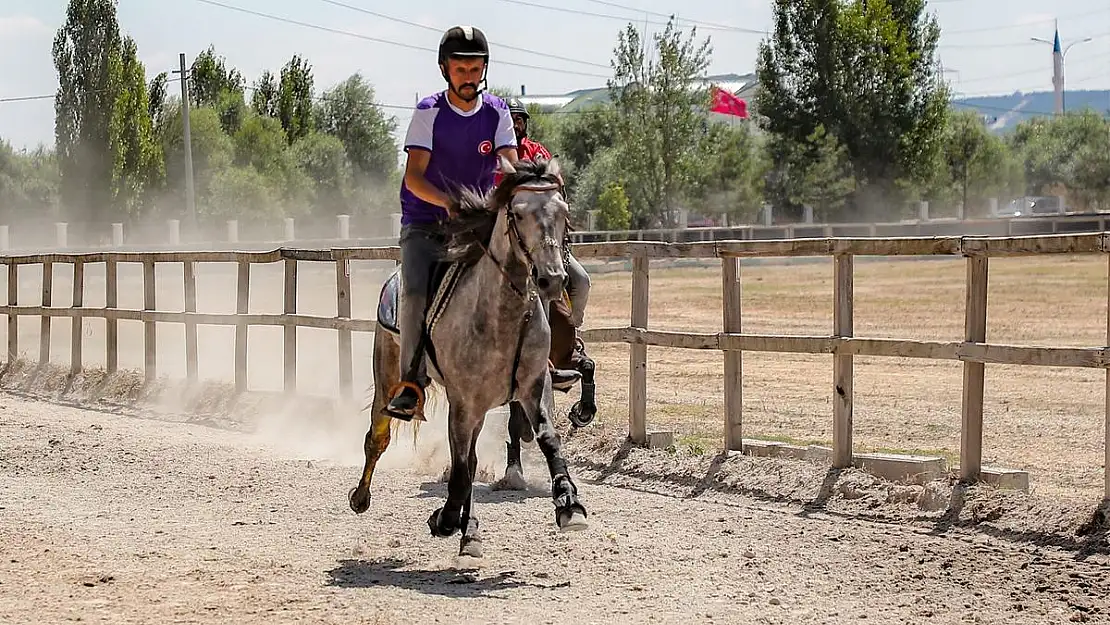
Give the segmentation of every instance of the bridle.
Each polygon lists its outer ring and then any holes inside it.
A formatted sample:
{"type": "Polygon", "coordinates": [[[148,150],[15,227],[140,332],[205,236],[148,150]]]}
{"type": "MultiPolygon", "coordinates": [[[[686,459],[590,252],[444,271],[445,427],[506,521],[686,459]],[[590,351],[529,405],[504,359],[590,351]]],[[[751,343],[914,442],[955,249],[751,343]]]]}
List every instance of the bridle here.
{"type": "MultiPolygon", "coordinates": [[[[528,288],[530,283],[535,284],[536,265],[533,255],[537,250],[559,247],[560,243],[550,236],[546,236],[539,242],[531,247],[526,247],[524,239],[520,234],[516,219],[508,202],[503,209],[506,213],[507,231],[510,241],[510,250],[514,246],[513,239],[515,238],[529,268],[528,278],[523,288],[517,285],[505,267],[508,259],[503,262],[494,257],[488,246],[483,246],[484,252],[505,276],[508,283],[517,295],[523,299],[534,300],[534,292],[528,288]]],[[[564,189],[562,181],[543,184],[521,184],[512,189],[511,195],[515,197],[519,193],[525,192],[532,193],[541,193],[555,190],[563,197],[564,189]]]]}
{"type": "MultiPolygon", "coordinates": [[[[501,209],[506,211],[507,229],[506,233],[510,240],[510,254],[514,245],[519,245],[529,267],[529,271],[524,288],[517,286],[504,264],[492,255],[489,246],[483,245],[484,252],[504,275],[508,283],[519,297],[527,302],[518,336],[509,383],[509,391],[506,403],[512,399],[517,389],[516,376],[520,365],[520,361],[526,330],[535,312],[536,290],[528,287],[535,284],[536,265],[532,254],[537,250],[560,246],[560,242],[551,237],[545,237],[536,245],[530,248],[525,246],[525,242],[519,231],[516,219],[511,208],[511,200],[501,209]],[[516,244],[511,240],[516,238],[516,244]]],[[[545,184],[520,184],[512,189],[511,196],[515,196],[519,193],[541,193],[554,190],[565,198],[564,188],[561,179],[556,182],[549,182],[545,184]]]]}

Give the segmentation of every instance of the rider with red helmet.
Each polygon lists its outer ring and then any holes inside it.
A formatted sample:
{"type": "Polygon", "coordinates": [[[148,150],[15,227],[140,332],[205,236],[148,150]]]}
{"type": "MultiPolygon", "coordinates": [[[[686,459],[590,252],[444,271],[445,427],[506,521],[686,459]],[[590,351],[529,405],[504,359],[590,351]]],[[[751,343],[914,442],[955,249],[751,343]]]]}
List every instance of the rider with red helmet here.
{"type": "MultiPolygon", "coordinates": [[[[566,290],[570,299],[571,311],[570,320],[576,329],[580,328],[584,320],[584,314],[590,292],[591,282],[588,274],[576,258],[567,249],[567,264],[568,282],[566,290]]],[[[528,126],[530,115],[525,105],[518,98],[511,98],[508,103],[518,147],[518,155],[521,160],[551,159],[553,155],[539,142],[534,140],[528,136],[528,126]]],[[[577,374],[557,369],[552,369],[552,386],[557,389],[569,388],[577,378],[577,374]]],[[[496,181],[500,182],[500,173],[496,181]]]]}

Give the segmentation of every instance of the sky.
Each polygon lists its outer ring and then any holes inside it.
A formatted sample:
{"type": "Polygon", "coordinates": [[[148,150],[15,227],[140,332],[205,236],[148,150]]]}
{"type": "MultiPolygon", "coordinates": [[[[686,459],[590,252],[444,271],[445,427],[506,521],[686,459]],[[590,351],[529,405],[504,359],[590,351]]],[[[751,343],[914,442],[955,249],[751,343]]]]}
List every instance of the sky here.
{"type": "MultiPolygon", "coordinates": [[[[404,133],[417,94],[427,95],[444,87],[434,55],[442,30],[457,23],[480,26],[491,42],[490,84],[518,89],[524,84],[529,95],[558,94],[577,89],[604,86],[618,34],[630,21],[649,32],[661,30],[668,14],[674,13],[684,27],[699,22],[698,35],[710,37],[713,52],[710,73],[752,73],[759,43],[771,26],[771,0],[427,0],[417,3],[370,0],[118,0],[120,30],[135,40],[149,77],[177,68],[179,53],[185,52],[189,61],[210,44],[251,83],[266,69],[276,72],[294,54],[303,55],[313,67],[317,94],[358,71],[375,86],[379,102],[398,118],[398,134],[404,133]],[[281,22],[258,13],[301,23],[281,22]]],[[[1052,40],[1054,19],[1058,20],[1063,46],[1090,36],[1094,40],[1078,44],[1065,55],[1066,89],[1110,89],[1110,0],[930,0],[927,10],[937,16],[942,30],[939,55],[956,96],[1051,90],[1051,45],[1030,41],[1030,36],[1052,40]]],[[[53,144],[53,102],[49,99],[17,99],[53,94],[58,86],[51,56],[52,38],[64,19],[67,0],[3,0],[0,4],[0,137],[19,149],[53,144]]]]}

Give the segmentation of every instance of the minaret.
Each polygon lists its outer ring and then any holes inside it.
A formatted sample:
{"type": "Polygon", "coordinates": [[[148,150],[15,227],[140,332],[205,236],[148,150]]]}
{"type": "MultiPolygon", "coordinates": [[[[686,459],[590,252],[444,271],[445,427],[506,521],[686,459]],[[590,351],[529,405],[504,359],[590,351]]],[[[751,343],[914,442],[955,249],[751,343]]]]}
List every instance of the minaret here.
{"type": "Polygon", "coordinates": [[[1055,30],[1053,45],[1053,80],[1055,99],[1055,113],[1058,115],[1063,113],[1064,107],[1064,87],[1063,64],[1063,56],[1061,48],[1057,22],[1055,30]]]}

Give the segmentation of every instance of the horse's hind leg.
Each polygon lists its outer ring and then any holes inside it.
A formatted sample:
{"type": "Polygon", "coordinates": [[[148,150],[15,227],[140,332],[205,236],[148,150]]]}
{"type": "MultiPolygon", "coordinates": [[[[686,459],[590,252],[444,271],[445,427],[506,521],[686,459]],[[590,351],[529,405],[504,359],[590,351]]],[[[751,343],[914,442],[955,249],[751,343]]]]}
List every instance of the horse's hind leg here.
{"type": "Polygon", "coordinates": [[[349,492],[349,505],[354,512],[361,514],[369,508],[371,497],[370,488],[376,464],[389,445],[391,436],[390,427],[392,419],[384,412],[385,403],[389,401],[388,393],[399,378],[399,348],[395,338],[380,327],[375,331],[374,360],[373,367],[375,380],[374,398],[371,408],[371,426],[365,437],[364,444],[365,463],[359,484],[349,492]]]}
{"type": "Polygon", "coordinates": [[[538,445],[546,458],[552,482],[552,493],[557,526],[564,531],[579,530],[587,528],[587,511],[578,498],[577,488],[571,477],[567,464],[561,453],[561,439],[552,422],[552,400],[549,376],[544,375],[538,380],[536,391],[524,407],[525,411],[531,419],[538,445]]]}
{"type": "Polygon", "coordinates": [[[522,406],[516,400],[509,403],[510,413],[508,423],[509,442],[507,444],[507,461],[505,473],[502,479],[492,485],[493,490],[526,490],[527,484],[524,478],[521,457],[521,440],[531,441],[533,437],[532,426],[522,406]]]}

